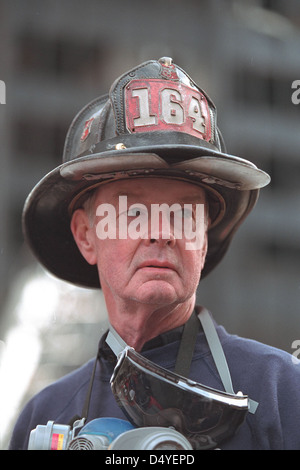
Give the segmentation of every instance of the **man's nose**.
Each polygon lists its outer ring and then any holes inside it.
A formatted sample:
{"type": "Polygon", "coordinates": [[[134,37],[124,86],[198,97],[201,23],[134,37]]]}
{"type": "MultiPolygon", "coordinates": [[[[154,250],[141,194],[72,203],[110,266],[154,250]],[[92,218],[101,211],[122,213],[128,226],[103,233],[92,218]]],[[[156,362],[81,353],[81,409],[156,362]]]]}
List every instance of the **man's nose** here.
{"type": "Polygon", "coordinates": [[[167,237],[166,234],[157,234],[157,236],[154,235],[149,238],[149,244],[157,244],[161,246],[168,246],[172,248],[175,246],[176,242],[176,240],[173,234],[169,233],[167,237]]]}
{"type": "Polygon", "coordinates": [[[176,238],[174,232],[174,228],[170,222],[169,217],[163,214],[160,214],[161,216],[158,223],[157,222],[153,224],[149,223],[149,232],[148,237],[149,243],[153,244],[155,243],[161,246],[165,246],[174,247],[176,243],[176,238]]]}

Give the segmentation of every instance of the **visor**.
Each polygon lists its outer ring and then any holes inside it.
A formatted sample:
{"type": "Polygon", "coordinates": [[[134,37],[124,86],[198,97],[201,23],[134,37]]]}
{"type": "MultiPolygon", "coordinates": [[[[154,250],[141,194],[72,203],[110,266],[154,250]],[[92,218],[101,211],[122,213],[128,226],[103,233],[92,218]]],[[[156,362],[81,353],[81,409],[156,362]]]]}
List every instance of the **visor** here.
{"type": "Polygon", "coordinates": [[[220,443],[234,434],[243,421],[249,409],[249,398],[241,393],[235,394],[219,391],[192,381],[159,366],[145,358],[123,342],[118,344],[117,333],[111,328],[106,341],[118,357],[118,361],[111,379],[111,388],[117,402],[130,422],[138,427],[152,426],[171,427],[185,436],[195,450],[210,449],[217,447],[220,443]]]}

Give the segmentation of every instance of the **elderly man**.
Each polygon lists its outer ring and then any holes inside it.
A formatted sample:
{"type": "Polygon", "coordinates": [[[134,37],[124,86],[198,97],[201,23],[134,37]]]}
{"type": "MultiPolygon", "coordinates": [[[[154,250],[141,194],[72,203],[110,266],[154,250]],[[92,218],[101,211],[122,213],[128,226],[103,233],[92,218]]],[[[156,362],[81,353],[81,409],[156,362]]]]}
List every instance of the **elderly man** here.
{"type": "Polygon", "coordinates": [[[24,210],[24,232],[32,250],[44,266],[57,276],[72,283],[90,287],[102,287],[111,330],[101,338],[96,359],[43,390],[25,407],[15,427],[10,448],[27,448],[30,431],[50,420],[63,424],[73,422],[75,417],[82,417],[88,422],[107,416],[131,421],[138,428],[158,426],[175,428],[187,438],[193,448],[250,449],[300,449],[298,427],[300,375],[299,368],[285,352],[229,334],[212,320],[205,308],[195,305],[196,291],[201,277],[205,276],[220,262],[236,230],[255,205],[260,188],[269,183],[269,176],[249,161],[227,154],[216,120],[216,109],[209,97],[169,58],[146,62],[121,76],[113,84],[108,95],[97,99],[88,105],[76,116],[67,135],[63,163],[44,178],[29,195],[24,210]]]}
{"type": "MultiPolygon", "coordinates": [[[[91,264],[97,265],[99,276],[111,323],[126,342],[136,349],[141,350],[145,342],[162,333],[185,323],[192,313],[195,305],[195,294],[205,260],[207,248],[206,224],[199,219],[198,229],[202,236],[202,242],[198,249],[187,249],[186,245],[187,241],[183,232],[174,235],[174,226],[166,215],[166,222],[160,220],[156,227],[151,227],[151,206],[165,204],[171,207],[181,201],[179,205],[184,212],[184,206],[200,204],[204,206],[205,194],[202,188],[183,181],[175,182],[167,179],[149,178],[130,181],[125,180],[105,185],[98,190],[94,199],[94,214],[100,205],[110,203],[118,208],[119,194],[126,195],[132,213],[138,200],[138,209],[142,203],[147,216],[128,213],[126,218],[128,224],[139,217],[143,220],[139,223],[147,230],[146,234],[141,232],[139,238],[131,238],[129,232],[126,238],[99,238],[97,234],[97,223],[90,225],[90,218],[84,209],[77,209],[73,215],[71,227],[74,237],[83,256],[91,264]]],[[[193,214],[183,215],[193,218],[193,214]]],[[[116,219],[119,223],[122,214],[116,219]]]]}

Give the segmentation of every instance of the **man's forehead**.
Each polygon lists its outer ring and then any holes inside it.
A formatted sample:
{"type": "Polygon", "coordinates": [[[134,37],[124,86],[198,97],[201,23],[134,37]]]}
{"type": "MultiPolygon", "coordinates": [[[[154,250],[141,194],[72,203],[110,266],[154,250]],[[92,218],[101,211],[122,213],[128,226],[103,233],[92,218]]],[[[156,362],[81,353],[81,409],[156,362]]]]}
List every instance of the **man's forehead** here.
{"type": "Polygon", "coordinates": [[[196,184],[180,180],[168,178],[141,178],[115,181],[104,185],[99,188],[97,194],[100,198],[109,197],[112,199],[117,199],[121,196],[126,196],[130,198],[141,198],[146,197],[155,199],[159,198],[170,197],[174,198],[174,202],[196,202],[200,200],[202,201],[206,199],[206,192],[204,188],[196,184]]]}

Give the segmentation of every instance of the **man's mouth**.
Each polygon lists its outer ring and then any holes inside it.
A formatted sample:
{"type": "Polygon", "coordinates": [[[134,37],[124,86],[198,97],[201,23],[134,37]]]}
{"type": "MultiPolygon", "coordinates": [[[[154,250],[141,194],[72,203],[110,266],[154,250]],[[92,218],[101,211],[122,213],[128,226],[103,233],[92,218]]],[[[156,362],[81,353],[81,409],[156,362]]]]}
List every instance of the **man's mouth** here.
{"type": "Polygon", "coordinates": [[[150,260],[143,262],[139,267],[139,269],[143,269],[158,270],[162,271],[165,270],[171,270],[176,271],[176,267],[171,263],[167,261],[150,260]]]}

